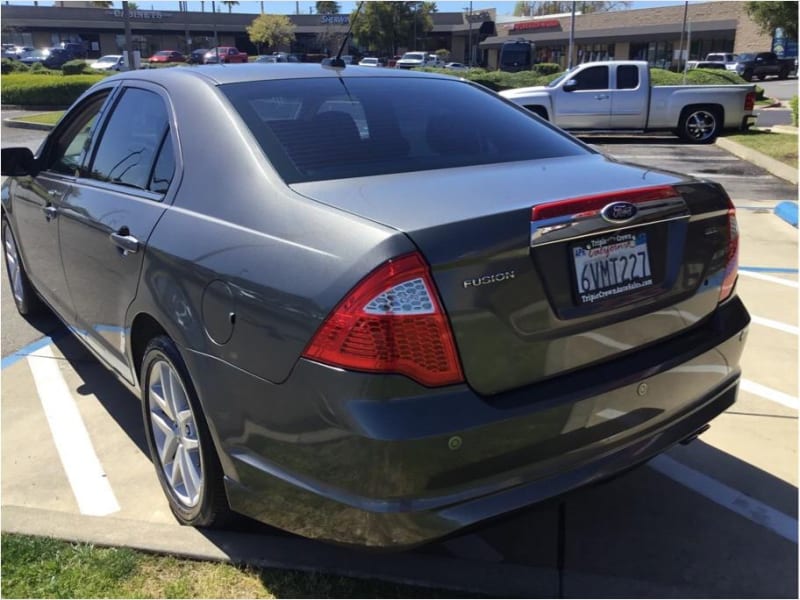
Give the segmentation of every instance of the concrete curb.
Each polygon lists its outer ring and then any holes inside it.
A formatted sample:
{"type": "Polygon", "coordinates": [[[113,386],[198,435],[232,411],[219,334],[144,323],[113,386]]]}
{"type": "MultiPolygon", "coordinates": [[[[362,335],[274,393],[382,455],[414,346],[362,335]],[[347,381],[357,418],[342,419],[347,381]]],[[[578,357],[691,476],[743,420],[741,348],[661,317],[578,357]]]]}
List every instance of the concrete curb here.
{"type": "Polygon", "coordinates": [[[492,597],[546,598],[563,597],[608,597],[675,598],[708,597],[709,591],[701,587],[639,580],[543,567],[455,558],[422,551],[412,552],[373,552],[330,545],[276,531],[275,534],[201,530],[174,524],[152,523],[109,517],[93,517],[19,506],[2,505],[2,532],[7,533],[40,536],[112,547],[128,547],[148,552],[262,568],[289,569],[388,581],[397,583],[483,594],[492,597]]]}
{"type": "Polygon", "coordinates": [[[772,174],[796,185],[798,184],[798,171],[794,168],[754,150],[725,138],[719,137],[716,141],[716,145],[725,150],[751,163],[763,168],[772,174]]]}
{"type": "Polygon", "coordinates": [[[774,211],[776,215],[797,229],[798,226],[798,206],[796,202],[786,201],[781,202],[775,207],[774,211]]]}
{"type": "Polygon", "coordinates": [[[6,118],[2,120],[4,125],[13,128],[44,131],[48,131],[52,130],[54,126],[41,123],[34,123],[16,120],[15,118],[6,118]]]}

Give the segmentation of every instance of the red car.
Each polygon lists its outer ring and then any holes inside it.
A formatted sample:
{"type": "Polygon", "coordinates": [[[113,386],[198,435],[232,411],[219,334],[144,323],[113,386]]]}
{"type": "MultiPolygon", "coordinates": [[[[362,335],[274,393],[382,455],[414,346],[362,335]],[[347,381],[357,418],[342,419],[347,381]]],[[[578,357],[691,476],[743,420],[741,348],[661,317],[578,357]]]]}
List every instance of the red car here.
{"type": "Polygon", "coordinates": [[[248,55],[244,52],[240,52],[236,47],[230,47],[220,46],[220,47],[210,49],[204,56],[204,64],[219,63],[248,63],[248,55]]]}
{"type": "Polygon", "coordinates": [[[154,63],[186,62],[186,57],[182,53],[172,50],[163,50],[158,52],[157,52],[149,58],[149,62],[154,63]]]}

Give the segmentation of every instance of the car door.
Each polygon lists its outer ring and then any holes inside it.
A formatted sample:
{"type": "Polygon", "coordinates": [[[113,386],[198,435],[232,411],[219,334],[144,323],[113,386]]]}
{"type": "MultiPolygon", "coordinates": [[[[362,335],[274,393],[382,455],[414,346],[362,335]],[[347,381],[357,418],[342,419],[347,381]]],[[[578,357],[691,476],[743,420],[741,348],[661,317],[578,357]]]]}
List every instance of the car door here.
{"type": "Polygon", "coordinates": [[[645,128],[648,111],[648,99],[649,91],[640,80],[640,73],[638,65],[620,65],[611,72],[614,76],[610,92],[611,100],[611,106],[610,121],[612,129],[630,129],[637,130],[645,128]]]}
{"type": "Polygon", "coordinates": [[[34,177],[20,178],[15,188],[12,216],[15,223],[19,249],[33,285],[51,306],[63,317],[69,321],[73,319],[73,306],[66,283],[60,253],[58,224],[64,203],[68,201],[89,148],[104,106],[114,88],[109,88],[92,95],[75,107],[58,125],[41,149],[37,158],[41,171],[34,177]]]}
{"type": "Polygon", "coordinates": [[[609,67],[604,65],[581,68],[568,79],[576,81],[576,85],[568,91],[569,86],[567,81],[556,90],[554,99],[555,113],[555,123],[561,127],[575,129],[608,129],[610,125],[611,99],[609,85],[609,67]]]}
{"type": "Polygon", "coordinates": [[[75,306],[79,334],[114,370],[133,382],[132,365],[128,362],[126,352],[126,312],[136,295],[143,255],[149,236],[165,209],[166,201],[177,163],[174,123],[165,94],[160,87],[138,82],[122,87],[112,106],[93,147],[90,164],[84,176],[75,181],[73,192],[64,204],[59,227],[61,252],[66,278],[75,306]]]}

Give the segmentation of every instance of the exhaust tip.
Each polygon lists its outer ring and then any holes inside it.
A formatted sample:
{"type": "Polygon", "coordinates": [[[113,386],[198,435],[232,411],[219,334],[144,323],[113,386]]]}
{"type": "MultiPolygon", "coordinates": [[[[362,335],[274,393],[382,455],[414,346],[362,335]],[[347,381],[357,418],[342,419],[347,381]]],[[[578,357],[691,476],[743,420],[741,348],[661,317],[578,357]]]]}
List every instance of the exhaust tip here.
{"type": "Polygon", "coordinates": [[[710,424],[707,423],[703,426],[687,437],[680,442],[681,445],[688,445],[709,429],[710,429],[710,424]]]}

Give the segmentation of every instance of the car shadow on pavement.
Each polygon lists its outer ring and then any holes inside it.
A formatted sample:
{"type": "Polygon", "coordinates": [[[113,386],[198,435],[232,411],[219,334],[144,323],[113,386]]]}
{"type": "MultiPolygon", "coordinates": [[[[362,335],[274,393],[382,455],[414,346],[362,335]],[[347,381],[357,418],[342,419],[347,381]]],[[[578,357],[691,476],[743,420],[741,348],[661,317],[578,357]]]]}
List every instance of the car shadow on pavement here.
{"type": "MultiPolygon", "coordinates": [[[[693,470],[740,494],[742,502],[757,501],[749,519],[647,465],[622,475],[474,527],[450,538],[412,550],[393,552],[377,552],[335,546],[286,533],[242,517],[225,530],[198,530],[236,564],[334,573],[508,597],[797,597],[798,545],[759,524],[758,506],[766,506],[797,522],[798,488],[730,454],[698,440],[687,446],[670,450],[668,459],[693,470]]],[[[93,394],[146,457],[147,453],[139,400],[120,383],[71,335],[54,335],[54,344],[83,381],[76,393],[93,394]]]]}

